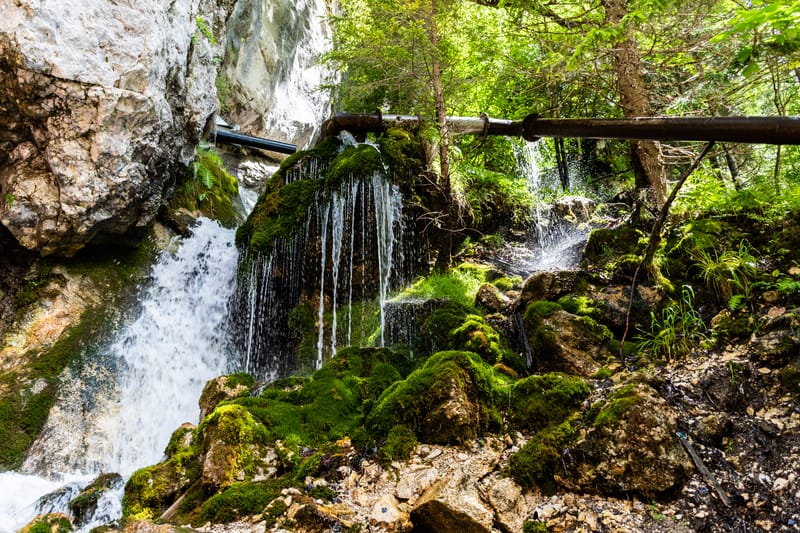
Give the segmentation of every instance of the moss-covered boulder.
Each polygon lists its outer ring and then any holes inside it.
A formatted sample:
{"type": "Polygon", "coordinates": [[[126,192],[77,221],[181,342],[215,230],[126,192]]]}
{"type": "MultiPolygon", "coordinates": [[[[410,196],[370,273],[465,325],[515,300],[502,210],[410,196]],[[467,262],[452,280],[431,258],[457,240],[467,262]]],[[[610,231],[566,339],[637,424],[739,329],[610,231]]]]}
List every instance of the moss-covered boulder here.
{"type": "Polygon", "coordinates": [[[417,351],[428,354],[439,351],[454,350],[470,351],[479,355],[489,364],[504,363],[519,372],[524,372],[524,362],[509,349],[503,333],[489,324],[478,310],[455,302],[449,302],[431,312],[423,323],[419,337],[420,341],[417,351]]]}
{"type": "Polygon", "coordinates": [[[200,450],[194,439],[194,428],[183,426],[175,431],[166,450],[167,460],[158,464],[138,470],[129,478],[125,485],[123,501],[123,516],[136,520],[154,519],[160,517],[201,475],[200,450]]]}
{"type": "Polygon", "coordinates": [[[613,228],[601,228],[593,230],[590,234],[583,253],[584,257],[581,263],[581,269],[588,271],[605,279],[627,279],[632,276],[640,261],[639,254],[643,253],[646,243],[646,236],[642,232],[626,224],[613,228]]]}
{"type": "Polygon", "coordinates": [[[529,304],[523,318],[523,322],[535,365],[541,371],[556,371],[588,377],[594,375],[612,356],[609,347],[614,338],[610,331],[590,317],[574,315],[563,310],[559,304],[554,302],[538,301],[529,304]]]}
{"type": "Polygon", "coordinates": [[[514,383],[510,390],[508,406],[509,421],[513,427],[530,431],[538,431],[548,426],[562,422],[580,408],[590,393],[590,386],[580,378],[558,373],[549,373],[542,375],[529,376],[514,383]]]}
{"type": "Polygon", "coordinates": [[[394,426],[403,425],[413,430],[421,442],[448,444],[464,443],[477,437],[490,429],[499,427],[500,420],[496,408],[496,388],[508,379],[497,373],[477,355],[471,352],[448,351],[435,354],[428,359],[422,367],[415,371],[405,380],[396,382],[383,393],[367,418],[366,425],[371,432],[386,435],[394,426]]]}
{"type": "Polygon", "coordinates": [[[249,394],[255,385],[255,380],[251,375],[244,373],[238,373],[230,375],[218,377],[206,383],[199,399],[200,413],[200,420],[203,420],[207,415],[211,413],[220,402],[224,400],[228,400],[249,394]]]}
{"type": "Polygon", "coordinates": [[[217,407],[211,415],[205,419],[198,431],[202,444],[202,481],[205,486],[214,490],[227,487],[237,482],[266,479],[275,476],[282,466],[277,452],[273,447],[266,427],[251,414],[244,406],[227,404],[217,407]]]}
{"type": "Polygon", "coordinates": [[[570,445],[570,456],[574,462],[566,471],[559,470],[554,473],[557,484],[571,490],[609,494],[623,494],[634,493],[647,496],[662,494],[680,485],[686,478],[692,467],[691,462],[677,436],[677,414],[653,388],[643,383],[630,383],[620,387],[599,405],[593,406],[589,418],[590,427],[584,438],[570,445]]]}
{"type": "Polygon", "coordinates": [[[555,301],[567,294],[575,291],[577,287],[583,284],[580,273],[576,271],[541,271],[533,274],[526,280],[515,307],[520,311],[524,311],[528,304],[535,301],[555,301]]]}

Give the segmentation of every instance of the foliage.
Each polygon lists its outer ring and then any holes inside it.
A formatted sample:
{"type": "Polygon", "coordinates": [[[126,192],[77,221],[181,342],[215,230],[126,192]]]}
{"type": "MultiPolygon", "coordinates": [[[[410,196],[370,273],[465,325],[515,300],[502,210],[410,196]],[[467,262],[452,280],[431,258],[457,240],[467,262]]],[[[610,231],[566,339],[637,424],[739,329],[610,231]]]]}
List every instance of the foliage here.
{"type": "Polygon", "coordinates": [[[465,263],[455,268],[451,268],[443,274],[434,272],[425,277],[418,278],[414,283],[400,292],[397,298],[410,300],[414,299],[423,300],[434,298],[442,298],[464,306],[470,307],[474,304],[476,292],[486,280],[487,267],[465,263]]]}
{"type": "Polygon", "coordinates": [[[223,225],[232,226],[237,222],[237,214],[234,205],[234,201],[238,196],[238,182],[225,168],[219,153],[211,148],[198,147],[195,157],[181,186],[176,189],[172,204],[174,208],[183,207],[193,211],[197,210],[205,215],[219,220],[223,225]]]}
{"type": "Polygon", "coordinates": [[[384,462],[389,463],[395,460],[408,460],[418,444],[416,436],[409,428],[403,425],[398,425],[391,428],[387,436],[385,443],[381,450],[381,455],[384,462]]]}
{"type": "Polygon", "coordinates": [[[735,250],[724,250],[718,255],[714,249],[713,254],[703,249],[696,249],[696,267],[699,271],[704,282],[714,291],[720,302],[729,306],[734,310],[741,307],[742,299],[749,299],[751,295],[751,285],[758,271],[757,264],[756,251],[750,246],[748,242],[743,240],[735,250]]]}
{"type": "Polygon", "coordinates": [[[662,308],[660,318],[652,311],[651,318],[650,331],[639,335],[637,339],[640,349],[649,351],[657,358],[662,358],[668,361],[677,359],[687,354],[698,345],[699,341],[705,338],[706,327],[701,318],[694,307],[694,292],[691,286],[685,285],[681,287],[681,295],[680,299],[662,308]]]}

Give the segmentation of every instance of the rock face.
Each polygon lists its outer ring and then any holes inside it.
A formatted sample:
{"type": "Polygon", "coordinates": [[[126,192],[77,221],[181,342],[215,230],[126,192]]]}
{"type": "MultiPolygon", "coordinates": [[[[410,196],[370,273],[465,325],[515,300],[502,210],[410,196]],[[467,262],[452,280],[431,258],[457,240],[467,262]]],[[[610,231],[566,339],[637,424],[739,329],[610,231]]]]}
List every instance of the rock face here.
{"type": "Polygon", "coordinates": [[[195,1],[182,0],[168,4],[151,0],[129,4],[98,0],[75,4],[49,0],[41,2],[23,0],[5,7],[0,29],[0,118],[5,126],[0,141],[0,186],[2,193],[0,220],[24,247],[46,254],[71,255],[90,241],[108,238],[118,241],[121,236],[137,236],[155,216],[181,162],[187,162],[207,120],[216,107],[213,69],[208,69],[213,52],[212,39],[199,29],[202,18],[195,1]]]}
{"type": "Polygon", "coordinates": [[[320,64],[320,56],[327,51],[329,44],[329,29],[325,20],[327,9],[325,0],[239,0],[228,21],[227,50],[223,73],[230,94],[220,94],[224,115],[250,133],[302,145],[306,144],[329,113],[329,97],[317,88],[330,75],[320,64]],[[298,99],[296,94],[304,94],[306,98],[298,99]]]}

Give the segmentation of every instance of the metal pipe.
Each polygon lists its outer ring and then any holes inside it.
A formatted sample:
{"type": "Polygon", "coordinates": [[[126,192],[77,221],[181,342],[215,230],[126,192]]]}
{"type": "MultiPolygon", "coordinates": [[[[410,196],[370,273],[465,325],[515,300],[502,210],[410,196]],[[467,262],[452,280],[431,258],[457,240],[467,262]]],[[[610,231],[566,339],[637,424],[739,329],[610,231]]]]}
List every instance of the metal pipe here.
{"type": "Polygon", "coordinates": [[[286,154],[294,154],[297,150],[296,145],[272,140],[238,133],[229,130],[221,129],[215,129],[214,134],[215,141],[219,143],[240,145],[286,154]]]}
{"type": "Polygon", "coordinates": [[[763,144],[773,144],[800,145],[800,117],[643,117],[616,119],[542,119],[534,115],[530,115],[522,121],[522,136],[527,140],[535,140],[541,137],[568,137],[673,141],[712,141],[763,144]]]}
{"type": "MultiPolygon", "coordinates": [[[[545,137],[678,141],[709,141],[768,144],[800,145],[800,117],[643,117],[612,119],[573,119],[567,118],[545,119],[531,114],[521,121],[493,119],[483,115],[479,117],[447,117],[449,132],[460,134],[521,136],[530,141],[545,137]]],[[[423,120],[419,116],[405,115],[356,114],[337,114],[323,124],[323,136],[335,135],[344,129],[353,133],[380,132],[394,126],[410,129],[418,128],[423,120]]]]}

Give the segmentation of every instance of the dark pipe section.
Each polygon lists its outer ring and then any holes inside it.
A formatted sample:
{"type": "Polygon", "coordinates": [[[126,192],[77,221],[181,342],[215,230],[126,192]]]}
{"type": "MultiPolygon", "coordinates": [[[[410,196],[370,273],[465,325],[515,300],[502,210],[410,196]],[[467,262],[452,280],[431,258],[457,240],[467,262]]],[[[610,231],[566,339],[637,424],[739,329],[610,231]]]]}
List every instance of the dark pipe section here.
{"type": "Polygon", "coordinates": [[[294,154],[297,150],[296,145],[242,134],[222,129],[216,129],[214,133],[214,140],[219,143],[246,146],[279,153],[288,154],[294,154]]]}
{"type": "Polygon", "coordinates": [[[527,140],[535,140],[541,137],[599,138],[671,141],[681,140],[688,141],[710,141],[786,145],[800,145],[800,118],[796,117],[643,117],[616,119],[597,119],[593,118],[579,119],[544,119],[534,115],[530,115],[522,121],[522,136],[527,140]]]}

